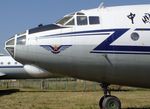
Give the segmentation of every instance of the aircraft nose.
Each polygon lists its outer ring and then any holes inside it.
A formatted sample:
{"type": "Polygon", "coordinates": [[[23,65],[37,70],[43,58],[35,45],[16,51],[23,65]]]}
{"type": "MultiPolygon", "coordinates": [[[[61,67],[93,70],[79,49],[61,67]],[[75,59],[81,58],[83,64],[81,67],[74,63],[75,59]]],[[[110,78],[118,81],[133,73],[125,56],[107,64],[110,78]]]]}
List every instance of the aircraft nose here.
{"type": "Polygon", "coordinates": [[[15,52],[15,48],[18,46],[22,46],[26,45],[26,39],[27,31],[24,32],[19,34],[16,34],[16,35],[5,42],[5,48],[8,53],[13,57],[14,57],[15,52]]]}
{"type": "Polygon", "coordinates": [[[15,37],[10,38],[9,40],[5,42],[5,48],[10,55],[14,57],[14,51],[15,41],[15,37]]]}

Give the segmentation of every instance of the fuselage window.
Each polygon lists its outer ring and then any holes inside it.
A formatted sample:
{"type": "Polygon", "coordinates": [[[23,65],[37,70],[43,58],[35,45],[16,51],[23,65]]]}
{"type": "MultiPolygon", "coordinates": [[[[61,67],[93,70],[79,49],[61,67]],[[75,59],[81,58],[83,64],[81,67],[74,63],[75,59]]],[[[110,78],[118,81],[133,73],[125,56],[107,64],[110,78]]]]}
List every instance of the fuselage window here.
{"type": "Polygon", "coordinates": [[[5,63],[1,62],[0,64],[3,65],[5,63]]]}
{"type": "Polygon", "coordinates": [[[75,20],[73,18],[71,21],[66,24],[67,25],[75,25],[75,20]]]}
{"type": "Polygon", "coordinates": [[[100,24],[100,20],[98,16],[90,16],[89,19],[89,24],[93,25],[96,24],[100,24]]]}

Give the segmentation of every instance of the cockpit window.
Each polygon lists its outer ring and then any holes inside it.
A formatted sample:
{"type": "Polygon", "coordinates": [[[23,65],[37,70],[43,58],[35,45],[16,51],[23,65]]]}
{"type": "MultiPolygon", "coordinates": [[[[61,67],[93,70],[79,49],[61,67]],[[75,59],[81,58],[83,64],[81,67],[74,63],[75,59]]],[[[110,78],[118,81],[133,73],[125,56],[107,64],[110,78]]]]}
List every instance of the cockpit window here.
{"type": "Polygon", "coordinates": [[[7,45],[14,45],[15,41],[14,38],[10,39],[6,44],[7,45]]]}
{"type": "Polygon", "coordinates": [[[87,20],[87,16],[77,16],[77,24],[80,25],[87,25],[88,24],[87,20]]]}
{"type": "Polygon", "coordinates": [[[65,17],[57,22],[55,23],[58,24],[63,25],[72,18],[72,16],[69,16],[65,17]]]}
{"type": "Polygon", "coordinates": [[[89,19],[89,24],[93,25],[94,24],[100,24],[100,20],[98,16],[90,16],[89,19]]]}
{"type": "Polygon", "coordinates": [[[26,35],[22,36],[17,38],[17,45],[25,45],[26,43],[26,35]]]}
{"type": "Polygon", "coordinates": [[[84,13],[78,12],[77,15],[86,15],[84,13]]]}
{"type": "Polygon", "coordinates": [[[11,56],[14,56],[14,47],[6,47],[7,50],[11,56]]]}
{"type": "Polygon", "coordinates": [[[66,24],[67,25],[75,25],[75,20],[73,18],[71,21],[66,24]]]}
{"type": "Polygon", "coordinates": [[[99,16],[87,16],[83,13],[81,12],[77,12],[66,16],[57,22],[55,23],[57,24],[65,26],[65,25],[68,26],[79,25],[77,26],[90,25],[95,25],[100,24],[100,20],[99,16]]]}

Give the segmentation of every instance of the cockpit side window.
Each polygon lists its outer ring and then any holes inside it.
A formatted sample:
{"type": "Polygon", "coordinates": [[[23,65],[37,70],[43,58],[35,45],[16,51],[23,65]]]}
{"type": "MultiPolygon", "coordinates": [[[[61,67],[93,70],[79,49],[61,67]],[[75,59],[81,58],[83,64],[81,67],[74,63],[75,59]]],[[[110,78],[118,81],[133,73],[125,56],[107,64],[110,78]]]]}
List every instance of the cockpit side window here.
{"type": "Polygon", "coordinates": [[[66,24],[67,25],[75,25],[75,20],[73,18],[71,21],[66,24]]]}
{"type": "Polygon", "coordinates": [[[63,25],[72,18],[72,16],[69,16],[65,17],[57,22],[55,23],[58,24],[63,25]]]}
{"type": "Polygon", "coordinates": [[[92,25],[96,24],[100,24],[100,20],[98,16],[90,16],[89,19],[89,24],[92,25]]]}
{"type": "Polygon", "coordinates": [[[77,25],[87,25],[88,24],[87,17],[88,16],[77,16],[77,25]]]}

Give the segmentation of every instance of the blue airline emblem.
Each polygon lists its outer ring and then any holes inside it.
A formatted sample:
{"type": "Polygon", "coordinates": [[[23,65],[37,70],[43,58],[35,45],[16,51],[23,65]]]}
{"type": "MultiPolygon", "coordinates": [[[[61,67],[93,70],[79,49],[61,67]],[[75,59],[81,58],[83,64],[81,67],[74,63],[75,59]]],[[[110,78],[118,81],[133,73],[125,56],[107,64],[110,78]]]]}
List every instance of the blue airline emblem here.
{"type": "Polygon", "coordinates": [[[62,51],[63,51],[73,45],[59,45],[61,46],[56,45],[52,46],[53,45],[39,45],[48,51],[50,51],[54,54],[58,54],[62,51]]]}

